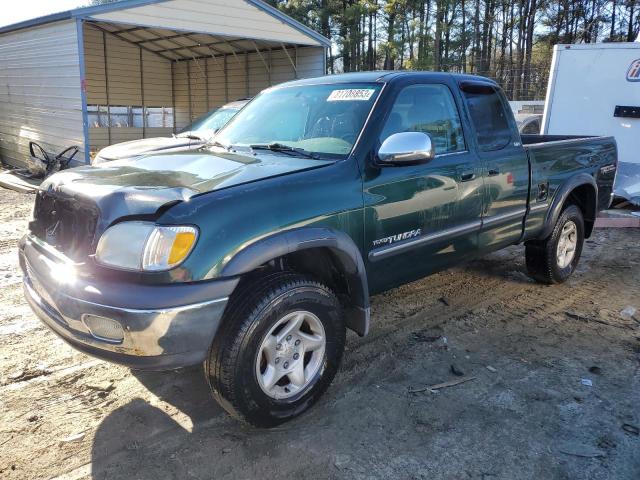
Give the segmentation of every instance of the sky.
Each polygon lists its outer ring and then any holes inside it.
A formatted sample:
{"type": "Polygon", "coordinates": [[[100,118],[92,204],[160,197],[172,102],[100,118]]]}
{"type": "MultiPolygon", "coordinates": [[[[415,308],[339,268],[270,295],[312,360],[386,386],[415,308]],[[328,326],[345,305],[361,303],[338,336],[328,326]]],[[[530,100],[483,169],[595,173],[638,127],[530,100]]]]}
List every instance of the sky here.
{"type": "MultiPolygon", "coordinates": [[[[18,2],[16,1],[6,2],[10,5],[4,5],[0,17],[0,26],[8,25],[30,19],[39,17],[53,13],[64,11],[87,5],[90,0],[21,0],[18,2]]],[[[640,35],[639,35],[636,41],[640,41],[640,35]]]]}
{"type": "Polygon", "coordinates": [[[34,18],[71,9],[88,4],[90,0],[22,0],[18,1],[5,2],[8,4],[2,6],[2,13],[0,16],[0,26],[8,25],[34,18]]]}

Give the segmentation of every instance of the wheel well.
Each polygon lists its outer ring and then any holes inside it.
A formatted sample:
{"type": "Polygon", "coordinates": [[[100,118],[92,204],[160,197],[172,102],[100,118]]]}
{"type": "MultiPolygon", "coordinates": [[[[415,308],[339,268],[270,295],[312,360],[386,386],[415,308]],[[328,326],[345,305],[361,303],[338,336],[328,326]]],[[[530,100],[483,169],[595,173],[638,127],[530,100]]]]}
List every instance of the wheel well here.
{"type": "Polygon", "coordinates": [[[589,184],[583,184],[572,190],[568,196],[563,206],[563,210],[567,208],[570,205],[576,205],[581,211],[583,215],[585,227],[585,238],[590,238],[595,223],[597,195],[593,186],[589,184]]]}
{"type": "Polygon", "coordinates": [[[344,304],[350,302],[350,290],[344,269],[334,253],[329,248],[319,247],[300,250],[273,259],[261,265],[257,268],[243,276],[241,282],[254,281],[265,275],[278,271],[291,271],[312,276],[332,289],[344,304]]]}

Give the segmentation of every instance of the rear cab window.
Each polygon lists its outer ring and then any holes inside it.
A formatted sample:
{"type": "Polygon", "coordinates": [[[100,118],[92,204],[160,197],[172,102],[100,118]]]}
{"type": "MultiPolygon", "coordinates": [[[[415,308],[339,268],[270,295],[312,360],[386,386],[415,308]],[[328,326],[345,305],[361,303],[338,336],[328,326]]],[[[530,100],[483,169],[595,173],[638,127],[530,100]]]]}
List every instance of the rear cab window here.
{"type": "Polygon", "coordinates": [[[513,133],[504,103],[498,90],[489,85],[463,85],[462,89],[476,134],[479,150],[484,151],[492,151],[504,149],[511,142],[513,133]]]}

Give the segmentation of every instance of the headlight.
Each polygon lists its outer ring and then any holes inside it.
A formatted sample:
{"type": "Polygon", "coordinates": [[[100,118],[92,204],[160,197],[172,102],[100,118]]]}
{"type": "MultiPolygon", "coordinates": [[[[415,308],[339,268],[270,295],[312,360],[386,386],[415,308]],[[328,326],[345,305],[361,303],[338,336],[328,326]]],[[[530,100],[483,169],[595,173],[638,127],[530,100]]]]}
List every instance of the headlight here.
{"type": "Polygon", "coordinates": [[[198,232],[194,226],[159,226],[152,223],[131,221],[117,224],[107,229],[100,238],[96,252],[96,260],[101,264],[122,269],[144,271],[161,271],[170,269],[180,264],[189,255],[195,244],[198,232]]]}

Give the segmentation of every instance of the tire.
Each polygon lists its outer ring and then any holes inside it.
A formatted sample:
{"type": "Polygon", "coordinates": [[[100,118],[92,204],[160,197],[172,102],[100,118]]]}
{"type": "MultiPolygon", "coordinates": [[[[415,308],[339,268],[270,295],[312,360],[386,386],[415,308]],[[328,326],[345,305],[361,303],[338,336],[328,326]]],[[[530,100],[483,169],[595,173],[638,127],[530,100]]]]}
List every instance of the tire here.
{"type": "Polygon", "coordinates": [[[584,243],[584,220],[580,208],[575,205],[569,205],[562,212],[550,236],[545,240],[528,242],[525,249],[526,265],[529,276],[540,283],[549,284],[557,284],[566,281],[574,271],[578,263],[584,243]],[[569,249],[574,243],[574,249],[571,255],[564,248],[559,248],[559,243],[565,238],[564,246],[569,249]],[[566,257],[561,254],[562,250],[566,251],[566,257]],[[573,240],[570,232],[574,229],[573,240]],[[568,233],[569,240],[565,239],[568,233]]]}
{"type": "Polygon", "coordinates": [[[204,363],[205,372],[213,396],[223,408],[233,416],[257,427],[272,427],[292,419],[310,408],[328,388],[338,370],[345,344],[346,329],[339,301],[331,289],[310,277],[293,273],[279,272],[256,280],[247,284],[234,294],[227,308],[221,327],[212,344],[208,358],[204,363]],[[288,364],[291,371],[271,387],[267,385],[283,371],[288,364]],[[299,328],[290,334],[284,331],[299,323],[299,328]],[[325,340],[323,349],[318,346],[323,335],[325,340]],[[275,374],[269,377],[267,369],[275,374]]]}

